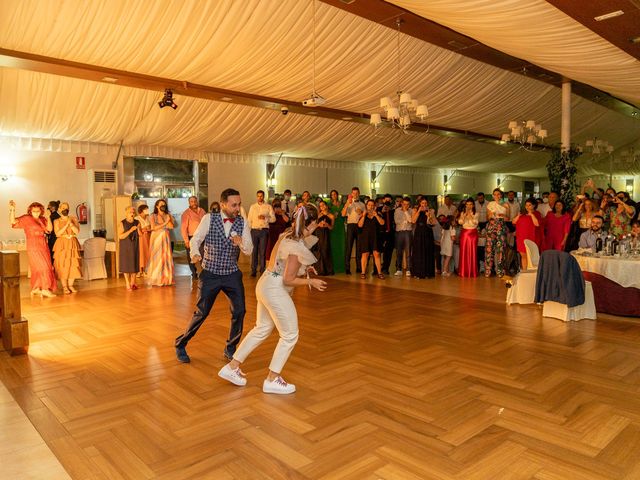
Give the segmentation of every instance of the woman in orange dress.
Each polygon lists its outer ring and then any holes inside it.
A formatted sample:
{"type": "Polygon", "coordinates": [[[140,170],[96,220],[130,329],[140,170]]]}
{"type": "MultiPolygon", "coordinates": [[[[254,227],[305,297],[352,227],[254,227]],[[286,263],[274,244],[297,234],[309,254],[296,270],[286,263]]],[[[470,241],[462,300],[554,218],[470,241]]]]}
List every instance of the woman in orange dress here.
{"type": "Polygon", "coordinates": [[[15,218],[15,203],[12,199],[9,203],[10,222],[13,228],[25,230],[27,250],[31,275],[30,282],[32,290],[30,294],[45,297],[54,297],[57,286],[46,236],[53,228],[49,217],[50,212],[45,210],[42,204],[35,202],[29,205],[26,215],[15,218]]]}
{"type": "Polygon", "coordinates": [[[140,226],[139,245],[139,265],[140,271],[137,276],[146,275],[146,270],[150,257],[150,242],[151,228],[148,205],[142,204],[137,208],[138,215],[135,219],[139,222],[140,226]]]}
{"type": "Polygon", "coordinates": [[[80,247],[77,237],[80,229],[78,219],[69,215],[69,206],[66,202],[60,204],[59,213],[60,217],[53,222],[54,231],[57,238],[53,248],[54,260],[54,269],[57,277],[60,281],[64,293],[68,294],[77,292],[73,285],[75,279],[82,277],[81,266],[80,247]]]}

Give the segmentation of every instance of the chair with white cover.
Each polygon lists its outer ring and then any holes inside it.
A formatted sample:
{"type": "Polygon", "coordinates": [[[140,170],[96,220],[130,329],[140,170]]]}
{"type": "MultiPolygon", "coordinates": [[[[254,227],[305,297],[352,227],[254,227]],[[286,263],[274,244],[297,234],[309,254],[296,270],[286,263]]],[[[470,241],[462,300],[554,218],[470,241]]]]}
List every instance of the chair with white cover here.
{"type": "Polygon", "coordinates": [[[524,240],[527,256],[527,270],[522,270],[515,276],[511,282],[511,287],[507,290],[506,303],[510,305],[515,303],[520,304],[530,304],[534,303],[536,283],[537,269],[539,258],[539,251],[537,245],[531,240],[524,240]]]}
{"type": "Polygon", "coordinates": [[[543,304],[543,316],[555,318],[565,321],[576,321],[584,319],[591,319],[595,320],[597,318],[592,283],[588,281],[585,281],[585,303],[574,307],[569,307],[564,304],[552,301],[545,301],[543,304]]]}
{"type": "Polygon", "coordinates": [[[86,280],[100,279],[107,278],[107,272],[105,262],[106,240],[105,238],[95,237],[86,240],[83,245],[83,278],[86,280]]]}
{"type": "Polygon", "coordinates": [[[527,270],[537,270],[539,262],[540,256],[539,248],[535,242],[529,239],[525,239],[524,242],[525,247],[527,256],[527,270]]]}
{"type": "Polygon", "coordinates": [[[543,303],[543,316],[556,318],[566,321],[575,321],[583,319],[597,319],[592,283],[584,280],[579,264],[576,259],[567,252],[552,250],[548,250],[542,253],[537,273],[535,302],[543,303]]]}

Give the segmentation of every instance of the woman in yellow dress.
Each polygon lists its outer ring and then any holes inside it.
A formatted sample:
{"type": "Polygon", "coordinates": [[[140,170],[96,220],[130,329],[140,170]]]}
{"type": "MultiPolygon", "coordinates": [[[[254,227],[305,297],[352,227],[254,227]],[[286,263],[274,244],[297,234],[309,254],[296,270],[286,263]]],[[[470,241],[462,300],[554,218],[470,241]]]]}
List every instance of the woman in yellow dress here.
{"type": "Polygon", "coordinates": [[[57,238],[53,247],[54,263],[54,268],[57,278],[60,280],[63,292],[67,294],[78,292],[73,286],[75,279],[82,278],[81,266],[80,245],[77,238],[80,229],[78,219],[69,215],[69,204],[65,202],[60,204],[58,212],[60,217],[55,220],[53,224],[54,231],[57,238]]]}

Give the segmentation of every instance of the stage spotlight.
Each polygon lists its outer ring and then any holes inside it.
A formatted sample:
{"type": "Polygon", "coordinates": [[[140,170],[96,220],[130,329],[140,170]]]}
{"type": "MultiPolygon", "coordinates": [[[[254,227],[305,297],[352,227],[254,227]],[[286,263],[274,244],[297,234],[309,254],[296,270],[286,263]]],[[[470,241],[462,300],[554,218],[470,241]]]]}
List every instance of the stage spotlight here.
{"type": "Polygon", "coordinates": [[[164,97],[162,99],[158,104],[160,108],[169,107],[173,108],[174,110],[178,108],[177,104],[173,101],[173,93],[171,89],[165,89],[164,97]]]}

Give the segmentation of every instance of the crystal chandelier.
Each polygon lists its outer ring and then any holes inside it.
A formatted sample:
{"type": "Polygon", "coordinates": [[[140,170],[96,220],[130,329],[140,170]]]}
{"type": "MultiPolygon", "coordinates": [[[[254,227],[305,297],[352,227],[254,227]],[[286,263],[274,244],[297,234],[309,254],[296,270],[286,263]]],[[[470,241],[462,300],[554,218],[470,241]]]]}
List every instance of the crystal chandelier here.
{"type": "Polygon", "coordinates": [[[544,140],[548,135],[547,130],[543,129],[541,125],[536,123],[535,120],[529,120],[525,121],[510,121],[508,125],[510,132],[502,135],[501,140],[504,142],[520,143],[520,148],[531,151],[544,149],[544,145],[540,149],[539,142],[544,144],[544,140]]]}
{"type": "MultiPolygon", "coordinates": [[[[402,91],[400,87],[400,70],[401,66],[400,43],[400,27],[403,22],[399,17],[396,21],[397,29],[397,75],[398,89],[396,93],[397,99],[397,107],[390,96],[381,97],[380,102],[380,107],[384,110],[386,119],[390,123],[392,128],[399,127],[405,134],[411,126],[412,122],[416,122],[418,118],[422,123],[428,115],[428,109],[426,105],[420,104],[418,100],[411,97],[410,93],[402,91]],[[412,121],[412,114],[414,118],[412,121]]],[[[382,115],[379,113],[374,113],[370,115],[370,124],[376,128],[382,124],[382,115]]]]}

